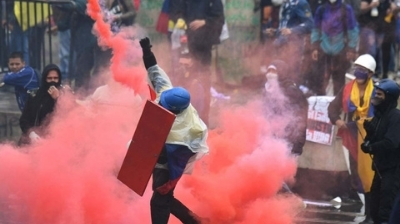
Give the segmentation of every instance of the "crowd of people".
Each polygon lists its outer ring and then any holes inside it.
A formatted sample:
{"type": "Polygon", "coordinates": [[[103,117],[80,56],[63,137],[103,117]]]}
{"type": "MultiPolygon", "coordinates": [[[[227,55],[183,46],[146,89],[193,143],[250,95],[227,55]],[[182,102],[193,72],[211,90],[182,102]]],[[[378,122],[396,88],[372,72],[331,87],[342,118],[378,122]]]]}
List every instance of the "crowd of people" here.
{"type": "Polygon", "coordinates": [[[374,72],[374,78],[388,78],[388,73],[395,70],[396,48],[396,25],[400,8],[396,1],[386,0],[377,1],[367,0],[350,0],[308,1],[304,0],[286,1],[262,0],[260,4],[261,14],[261,41],[268,48],[272,48],[276,50],[272,56],[269,50],[268,55],[264,54],[264,58],[270,58],[282,57],[280,52],[290,52],[293,56],[286,59],[296,62],[289,63],[292,68],[294,78],[298,85],[305,85],[317,95],[326,95],[326,88],[331,77],[335,96],[344,85],[346,72],[349,72],[357,55],[370,54],[377,61],[377,68],[374,72]]]}
{"type": "MultiPolygon", "coordinates": [[[[95,77],[101,73],[109,64],[111,56],[111,49],[107,50],[103,49],[98,45],[96,37],[92,31],[94,20],[86,13],[88,0],[72,0],[74,1],[53,2],[49,3],[39,2],[32,4],[26,4],[26,2],[14,1],[1,1],[0,8],[1,25],[0,30],[1,35],[0,42],[1,50],[0,59],[2,68],[7,68],[6,64],[9,54],[16,52],[21,52],[23,56],[23,60],[26,65],[40,71],[44,68],[43,56],[48,50],[44,44],[45,35],[49,34],[56,33],[59,45],[58,50],[59,64],[62,76],[62,83],[70,85],[72,81],[75,88],[88,87],[91,77],[95,77]]],[[[105,0],[100,2],[100,6],[104,14],[104,20],[110,23],[112,32],[116,33],[120,31],[121,27],[133,26],[135,24],[136,12],[134,1],[120,0],[105,0]]]]}
{"type": "MultiPolygon", "coordinates": [[[[399,112],[396,108],[400,90],[396,82],[387,77],[395,58],[395,37],[397,14],[400,10],[396,2],[389,0],[351,0],[347,2],[340,0],[319,1],[293,0],[261,0],[259,4],[261,11],[261,44],[265,50],[261,55],[267,66],[264,79],[266,83],[264,100],[267,107],[266,118],[272,120],[286,116],[289,110],[297,123],[289,123],[284,127],[285,135],[276,137],[285,139],[289,144],[293,154],[301,155],[306,137],[308,101],[298,86],[305,85],[316,95],[325,95],[328,82],[332,78],[334,98],[328,109],[330,122],[338,127],[338,136],[343,137],[343,143],[350,152],[350,167],[355,191],[365,194],[366,212],[366,223],[395,223],[396,215],[390,216],[400,205],[395,205],[396,194],[400,194],[400,159],[399,112]],[[345,84],[345,73],[354,74],[354,80],[345,84]]],[[[2,21],[2,25],[12,27],[11,32],[17,47],[10,43],[9,70],[1,82],[15,87],[16,98],[22,113],[20,124],[23,134],[19,145],[31,144],[46,135],[46,125],[62,92],[73,91],[62,86],[74,80],[74,88],[88,87],[91,76],[99,73],[110,65],[111,51],[100,48],[92,31],[94,21],[86,13],[87,0],[74,0],[69,4],[55,4],[51,6],[57,16],[53,16],[60,42],[59,54],[60,66],[49,64],[39,73],[40,67],[33,63],[29,54],[31,44],[21,44],[30,41],[32,25],[21,22],[24,16],[14,10],[14,15],[2,21]]],[[[225,20],[223,0],[164,0],[163,11],[168,14],[166,28],[162,28],[162,24],[157,24],[157,30],[167,33],[171,48],[171,80],[157,64],[149,39],[141,39],[140,44],[143,51],[143,59],[153,89],[157,96],[157,103],[177,116],[176,122],[183,122],[201,134],[200,139],[204,144],[209,121],[212,53],[212,47],[220,43],[220,37],[225,20]],[[172,83],[183,88],[173,87],[172,83]]],[[[200,219],[173,196],[173,191],[189,160],[202,150],[206,152],[209,148],[184,142],[182,135],[174,144],[166,143],[153,174],[153,196],[151,200],[152,223],[168,223],[169,213],[174,214],[184,223],[201,223],[200,219]],[[173,167],[173,158],[182,162],[173,167]]],[[[122,27],[131,26],[135,23],[136,9],[131,0],[104,0],[99,3],[105,19],[110,25],[112,32],[118,33],[122,27]]]]}

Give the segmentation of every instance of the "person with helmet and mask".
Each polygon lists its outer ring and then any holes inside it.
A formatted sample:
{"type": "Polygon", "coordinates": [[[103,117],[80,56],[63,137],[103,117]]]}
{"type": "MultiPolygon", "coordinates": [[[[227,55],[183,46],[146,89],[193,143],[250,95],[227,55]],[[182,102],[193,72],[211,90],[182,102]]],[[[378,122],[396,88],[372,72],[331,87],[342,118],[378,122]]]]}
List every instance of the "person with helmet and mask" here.
{"type": "Polygon", "coordinates": [[[338,93],[328,107],[328,115],[331,123],[337,126],[338,130],[337,135],[342,138],[342,144],[348,149],[350,154],[351,186],[349,193],[350,199],[359,199],[355,191],[365,194],[365,206],[367,218],[369,220],[369,208],[370,202],[369,193],[373,177],[373,171],[370,169],[372,162],[370,157],[361,152],[360,145],[365,134],[363,123],[364,120],[373,116],[373,108],[370,101],[374,94],[374,87],[372,77],[376,68],[376,61],[371,55],[365,54],[358,57],[354,64],[354,73],[355,79],[346,84],[338,93]],[[345,114],[343,120],[341,116],[342,111],[345,114]]]}
{"type": "Polygon", "coordinates": [[[202,219],[196,215],[178,200],[174,196],[174,190],[177,183],[183,174],[189,172],[193,166],[192,162],[208,152],[208,147],[206,143],[207,135],[207,126],[200,118],[195,109],[190,102],[190,95],[188,91],[181,87],[173,87],[168,75],[157,65],[156,59],[151,49],[150,41],[147,37],[139,41],[142,48],[144,65],[148,73],[148,78],[151,86],[154,90],[156,94],[156,101],[159,105],[177,115],[171,129],[153,172],[153,184],[152,182],[153,193],[150,204],[152,224],[167,224],[169,219],[170,214],[172,214],[185,224],[194,224],[201,223],[202,219]]]}
{"type": "Polygon", "coordinates": [[[34,95],[28,98],[24,109],[20,118],[20,127],[23,134],[20,140],[20,144],[26,144],[40,139],[42,135],[45,135],[45,131],[46,127],[50,121],[49,115],[53,112],[56,102],[61,92],[61,72],[58,66],[54,64],[48,64],[44,69],[42,73],[42,78],[40,87],[34,95]]]}
{"type": "Polygon", "coordinates": [[[372,168],[375,172],[371,188],[371,217],[375,224],[388,223],[395,198],[400,189],[400,112],[397,108],[398,100],[400,93],[400,89],[397,83],[392,80],[384,79],[375,84],[375,95],[371,100],[374,110],[374,117],[370,120],[364,121],[364,127],[366,131],[366,136],[361,146],[361,150],[368,156],[372,155],[373,159],[373,163],[372,168]]]}
{"type": "Polygon", "coordinates": [[[326,95],[325,89],[332,75],[334,94],[337,94],[341,88],[345,85],[345,74],[350,67],[355,55],[359,31],[356,19],[352,7],[341,0],[330,0],[317,8],[314,18],[314,22],[315,26],[312,30],[311,36],[312,52],[311,57],[315,64],[311,73],[311,76],[308,80],[310,89],[318,95],[326,95]]]}
{"type": "Polygon", "coordinates": [[[290,78],[288,74],[288,66],[284,61],[278,60],[273,60],[268,67],[266,75],[267,81],[265,85],[265,94],[264,101],[266,106],[265,111],[268,120],[274,121],[278,120],[287,121],[282,129],[284,131],[278,130],[274,131],[274,133],[283,133],[283,136],[276,136],[281,137],[286,140],[291,148],[292,155],[302,155],[303,147],[306,141],[306,134],[308,114],[308,102],[302,91],[297,86],[290,78]]]}

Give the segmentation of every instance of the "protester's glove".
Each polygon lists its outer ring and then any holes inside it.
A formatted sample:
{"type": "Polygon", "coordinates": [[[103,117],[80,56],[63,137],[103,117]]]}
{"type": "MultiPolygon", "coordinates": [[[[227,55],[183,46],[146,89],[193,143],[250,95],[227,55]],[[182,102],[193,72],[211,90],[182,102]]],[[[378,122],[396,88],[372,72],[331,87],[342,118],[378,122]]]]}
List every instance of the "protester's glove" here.
{"type": "Polygon", "coordinates": [[[365,153],[371,153],[372,151],[371,145],[370,145],[369,141],[365,141],[367,142],[363,142],[361,145],[361,150],[365,153]]]}
{"type": "Polygon", "coordinates": [[[29,138],[33,141],[37,141],[41,139],[39,135],[33,131],[32,130],[29,134],[29,138]]]}
{"type": "Polygon", "coordinates": [[[150,43],[150,39],[147,37],[144,38],[139,41],[140,43],[141,48],[144,50],[148,50],[152,51],[151,50],[152,45],[150,43]]]}
{"type": "Polygon", "coordinates": [[[147,37],[144,38],[139,41],[143,54],[143,59],[146,69],[147,69],[157,64],[156,58],[151,50],[152,44],[151,46],[150,39],[147,37]]]}

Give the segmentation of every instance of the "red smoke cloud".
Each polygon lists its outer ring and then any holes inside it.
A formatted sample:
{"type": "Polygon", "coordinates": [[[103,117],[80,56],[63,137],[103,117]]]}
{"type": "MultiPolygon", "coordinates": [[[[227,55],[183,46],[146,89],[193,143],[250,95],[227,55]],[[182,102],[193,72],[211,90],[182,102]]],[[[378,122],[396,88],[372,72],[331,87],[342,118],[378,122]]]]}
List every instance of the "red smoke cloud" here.
{"type": "MultiPolygon", "coordinates": [[[[148,97],[145,71],[141,63],[135,64],[141,56],[140,48],[137,42],[125,37],[133,35],[124,31],[116,36],[111,33],[108,25],[104,23],[96,0],[89,0],[89,13],[97,21],[96,28],[100,38],[100,43],[113,49],[111,72],[115,82],[111,80],[108,85],[92,97],[79,104],[75,103],[76,96],[65,94],[59,101],[50,126],[48,136],[43,136],[41,141],[28,147],[18,148],[11,144],[0,145],[0,197],[2,214],[0,219],[31,224],[54,223],[71,223],[78,224],[97,223],[101,224],[128,223],[150,223],[150,205],[151,189],[149,185],[143,198],[138,196],[117,180],[116,176],[126,152],[126,144],[132,136],[143,107],[143,99],[148,97]]],[[[292,179],[296,170],[296,162],[290,155],[285,142],[273,137],[274,131],[262,115],[262,103],[255,102],[235,108],[229,107],[221,108],[219,127],[209,132],[210,153],[197,163],[193,175],[183,177],[177,187],[175,196],[201,217],[206,217],[214,224],[231,224],[266,223],[281,224],[292,223],[298,208],[298,201],[292,196],[276,195],[283,181],[292,179]]],[[[175,218],[171,216],[171,223],[179,223],[175,218]]],[[[274,123],[286,122],[278,120],[274,123]]]]}
{"type": "Polygon", "coordinates": [[[294,158],[290,157],[285,143],[266,134],[271,132],[267,123],[259,113],[260,109],[260,103],[253,103],[237,109],[226,108],[221,115],[221,124],[219,128],[211,131],[208,142],[211,150],[210,155],[204,158],[197,166],[193,175],[184,177],[181,183],[182,189],[178,186],[176,195],[189,205],[194,207],[194,211],[198,212],[201,216],[208,217],[215,223],[291,223],[299,202],[295,199],[281,196],[277,198],[276,193],[281,188],[283,180],[289,180],[294,176],[296,168],[294,158]]]}

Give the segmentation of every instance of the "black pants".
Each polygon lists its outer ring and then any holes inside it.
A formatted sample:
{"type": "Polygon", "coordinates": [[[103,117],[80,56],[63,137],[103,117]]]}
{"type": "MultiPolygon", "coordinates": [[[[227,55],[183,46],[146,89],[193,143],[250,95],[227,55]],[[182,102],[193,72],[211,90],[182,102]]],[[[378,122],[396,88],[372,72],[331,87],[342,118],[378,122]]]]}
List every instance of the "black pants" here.
{"type": "Polygon", "coordinates": [[[42,68],[43,61],[42,60],[42,54],[45,49],[44,48],[44,39],[45,31],[47,27],[43,25],[38,25],[36,26],[29,29],[31,29],[29,39],[29,58],[30,66],[40,71],[42,68]]]}
{"type": "Polygon", "coordinates": [[[389,224],[395,224],[400,223],[400,191],[397,196],[395,201],[394,206],[392,209],[391,215],[390,219],[389,224]]]}
{"type": "Polygon", "coordinates": [[[318,51],[318,61],[314,64],[312,72],[312,77],[309,78],[309,87],[318,95],[326,95],[325,88],[328,83],[331,76],[332,76],[334,95],[336,95],[345,84],[345,75],[351,64],[346,57],[346,52],[344,51],[337,55],[327,55],[322,51],[318,51]]]}
{"type": "Polygon", "coordinates": [[[111,50],[103,51],[98,45],[94,45],[79,51],[76,56],[76,60],[74,73],[73,77],[75,80],[75,89],[83,87],[84,89],[89,91],[96,88],[100,85],[105,84],[98,82],[94,84],[90,85],[91,78],[98,76],[102,69],[103,68],[107,68],[110,64],[111,50]]]}
{"type": "Polygon", "coordinates": [[[151,208],[151,214],[152,224],[167,224],[169,219],[170,213],[176,217],[184,224],[197,224],[199,223],[193,216],[191,211],[187,207],[174,197],[174,190],[171,190],[168,194],[164,195],[159,194],[156,190],[157,187],[161,186],[166,183],[169,179],[169,170],[163,169],[155,168],[153,172],[153,184],[152,186],[153,190],[153,194],[150,202],[151,208]]]}
{"type": "Polygon", "coordinates": [[[389,24],[388,24],[384,26],[385,28],[385,32],[383,41],[381,46],[382,56],[382,77],[383,79],[388,78],[388,76],[389,66],[392,54],[391,55],[392,46],[394,46],[396,36],[395,33],[395,26],[393,26],[389,24]]]}
{"type": "Polygon", "coordinates": [[[375,173],[371,188],[371,216],[374,222],[377,223],[388,222],[390,215],[396,196],[400,189],[400,173],[398,168],[388,170],[380,171],[381,178],[378,173],[379,172],[375,172],[375,173]]]}

